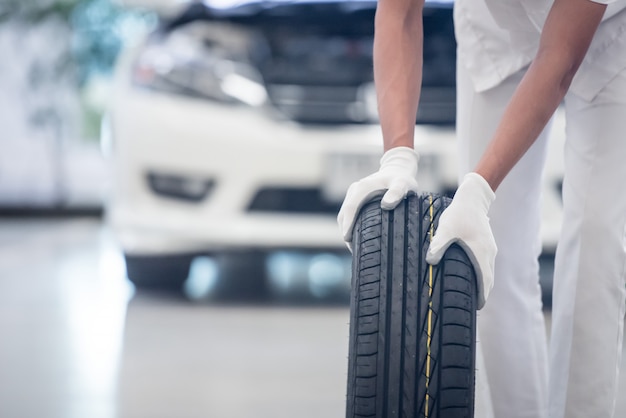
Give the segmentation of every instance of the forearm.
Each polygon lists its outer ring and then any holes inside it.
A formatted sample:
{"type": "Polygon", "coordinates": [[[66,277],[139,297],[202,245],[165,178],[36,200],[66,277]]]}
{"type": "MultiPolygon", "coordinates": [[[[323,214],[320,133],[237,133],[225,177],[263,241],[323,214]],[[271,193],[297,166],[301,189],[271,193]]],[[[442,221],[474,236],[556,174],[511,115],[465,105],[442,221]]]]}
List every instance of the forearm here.
{"type": "Polygon", "coordinates": [[[422,81],[422,64],[423,34],[422,14],[423,0],[380,0],[377,9],[375,24],[374,53],[374,77],[376,88],[379,114],[382,130],[385,151],[398,146],[413,147],[415,122],[422,81]]]}
{"type": "Polygon", "coordinates": [[[565,92],[561,89],[563,77],[563,66],[550,65],[550,59],[543,60],[534,60],[506,109],[490,144],[475,170],[479,174],[483,176],[495,191],[508,173],[535,141],[564,97],[565,92]]]}
{"type": "Polygon", "coordinates": [[[505,111],[491,142],[475,170],[478,174],[483,175],[494,191],[508,173],[535,141],[562,100],[576,71],[583,59],[603,14],[605,7],[587,0],[556,0],[544,28],[538,53],[518,87],[505,111]]]}

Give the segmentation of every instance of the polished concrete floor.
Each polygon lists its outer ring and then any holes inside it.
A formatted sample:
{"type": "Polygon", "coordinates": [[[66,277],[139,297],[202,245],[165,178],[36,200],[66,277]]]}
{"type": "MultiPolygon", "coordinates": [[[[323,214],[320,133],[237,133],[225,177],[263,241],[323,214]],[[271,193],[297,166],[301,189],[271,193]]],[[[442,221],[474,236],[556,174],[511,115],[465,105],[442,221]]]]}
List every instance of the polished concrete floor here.
{"type": "MultiPolygon", "coordinates": [[[[125,278],[123,259],[109,232],[97,218],[62,218],[58,219],[0,219],[0,418],[294,418],[342,417],[344,408],[349,313],[346,304],[287,303],[228,304],[186,299],[176,295],[135,293],[125,278]]],[[[626,416],[626,392],[619,400],[617,417],[626,416]]]]}

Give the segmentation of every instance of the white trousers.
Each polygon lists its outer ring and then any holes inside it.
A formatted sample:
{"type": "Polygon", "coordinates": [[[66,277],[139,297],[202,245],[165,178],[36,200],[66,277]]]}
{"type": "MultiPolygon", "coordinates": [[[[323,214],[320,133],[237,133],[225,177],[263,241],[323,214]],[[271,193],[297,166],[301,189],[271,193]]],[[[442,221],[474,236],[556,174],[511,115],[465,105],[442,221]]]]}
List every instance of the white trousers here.
{"type": "MultiPolygon", "coordinates": [[[[546,154],[547,129],[502,182],[490,211],[491,224],[498,248],[495,270],[495,283],[486,306],[478,314],[476,418],[608,418],[613,416],[622,344],[626,289],[626,71],[623,71],[589,103],[571,93],[565,98],[566,131],[563,227],[556,255],[550,348],[549,357],[542,308],[537,259],[541,251],[540,232],[540,208],[541,176],[546,154]]],[[[457,129],[460,157],[460,176],[474,169],[495,130],[505,107],[524,72],[511,76],[495,88],[477,94],[467,71],[459,64],[457,75],[458,104],[457,129]]]]}

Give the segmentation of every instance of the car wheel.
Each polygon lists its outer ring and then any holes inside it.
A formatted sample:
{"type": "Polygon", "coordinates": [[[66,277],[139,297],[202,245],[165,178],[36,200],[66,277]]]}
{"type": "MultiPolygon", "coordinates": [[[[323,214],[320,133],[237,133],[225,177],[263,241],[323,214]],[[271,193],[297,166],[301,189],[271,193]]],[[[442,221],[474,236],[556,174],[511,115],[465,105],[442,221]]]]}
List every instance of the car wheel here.
{"type": "Polygon", "coordinates": [[[137,289],[164,290],[170,290],[177,291],[181,289],[189,274],[190,265],[193,258],[193,255],[175,255],[153,256],[144,256],[125,254],[126,267],[128,279],[134,284],[137,289]]]}
{"type": "Polygon", "coordinates": [[[450,201],[446,197],[425,195],[408,197],[393,211],[382,211],[379,199],[367,204],[362,210],[355,226],[350,321],[347,417],[367,416],[376,417],[474,417],[474,398],[476,315],[476,278],[471,263],[462,249],[455,244],[447,251],[439,265],[430,267],[425,261],[425,255],[440,214],[450,201]]]}

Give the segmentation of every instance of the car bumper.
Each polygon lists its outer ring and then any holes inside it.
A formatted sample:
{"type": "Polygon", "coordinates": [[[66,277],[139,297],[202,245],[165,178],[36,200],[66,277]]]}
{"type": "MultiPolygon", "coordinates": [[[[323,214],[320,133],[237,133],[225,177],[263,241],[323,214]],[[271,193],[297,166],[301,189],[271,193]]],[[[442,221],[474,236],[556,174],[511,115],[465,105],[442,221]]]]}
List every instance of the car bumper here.
{"type": "MultiPolygon", "coordinates": [[[[107,206],[107,216],[125,252],[148,254],[199,251],[215,251],[240,248],[345,248],[334,219],[348,184],[377,169],[382,150],[379,125],[307,126],[276,120],[258,109],[225,106],[202,100],[178,97],[137,89],[127,84],[118,89],[111,116],[113,187],[107,206]],[[156,178],[171,186],[198,192],[196,198],[158,189],[152,181],[156,178]]],[[[425,190],[438,191],[456,184],[454,128],[416,126],[416,147],[421,153],[420,183],[425,190]]]]}

